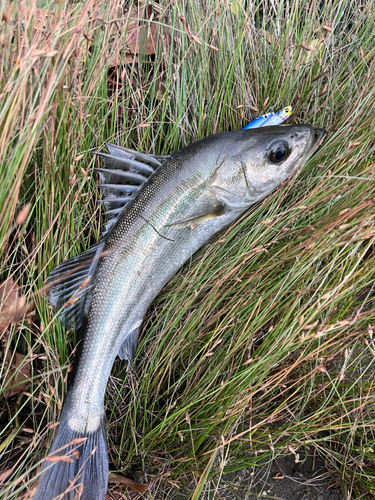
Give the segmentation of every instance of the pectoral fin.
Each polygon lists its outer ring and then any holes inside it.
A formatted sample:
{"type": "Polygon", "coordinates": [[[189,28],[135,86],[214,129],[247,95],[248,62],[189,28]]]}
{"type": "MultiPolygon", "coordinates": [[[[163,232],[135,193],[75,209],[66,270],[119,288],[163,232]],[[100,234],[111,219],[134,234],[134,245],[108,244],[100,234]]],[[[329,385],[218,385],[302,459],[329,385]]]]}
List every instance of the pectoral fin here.
{"type": "Polygon", "coordinates": [[[167,225],[164,227],[183,227],[190,226],[193,228],[199,224],[205,221],[218,217],[222,216],[225,212],[225,208],[222,204],[221,206],[213,211],[207,212],[208,213],[203,213],[193,217],[176,221],[176,222],[167,225]]]}

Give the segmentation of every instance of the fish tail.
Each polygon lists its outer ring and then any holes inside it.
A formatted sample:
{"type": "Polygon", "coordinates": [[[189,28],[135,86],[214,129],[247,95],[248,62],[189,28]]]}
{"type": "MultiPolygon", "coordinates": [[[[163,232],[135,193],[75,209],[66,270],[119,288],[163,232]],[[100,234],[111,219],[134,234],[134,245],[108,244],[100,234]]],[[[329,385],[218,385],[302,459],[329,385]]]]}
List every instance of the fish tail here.
{"type": "Polygon", "coordinates": [[[100,418],[100,422],[98,428],[92,431],[82,432],[72,429],[69,412],[64,410],[68,406],[66,401],[61,417],[57,432],[51,448],[42,468],[36,491],[33,500],[73,500],[77,498],[84,500],[104,500],[107,491],[108,471],[107,439],[106,438],[104,416],[100,418]]]}

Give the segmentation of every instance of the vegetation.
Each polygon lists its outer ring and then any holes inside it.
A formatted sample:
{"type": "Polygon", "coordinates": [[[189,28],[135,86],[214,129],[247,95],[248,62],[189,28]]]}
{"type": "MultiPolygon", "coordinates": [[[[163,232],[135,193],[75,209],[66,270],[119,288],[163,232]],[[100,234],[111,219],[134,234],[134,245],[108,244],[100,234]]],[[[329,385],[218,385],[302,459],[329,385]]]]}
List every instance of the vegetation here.
{"type": "Polygon", "coordinates": [[[324,457],[330,470],[336,470],[345,498],[369,498],[375,496],[374,325],[375,152],[374,129],[375,101],[375,10],[372,0],[231,1],[153,2],[124,6],[119,2],[8,2],[0,1],[0,279],[0,335],[3,353],[0,365],[0,499],[28,498],[35,485],[35,475],[49,446],[61,408],[74,356],[74,333],[64,331],[47,302],[43,289],[44,279],[58,262],[78,254],[100,238],[101,226],[93,153],[108,141],[164,155],[208,134],[240,128],[270,107],[294,106],[290,123],[307,122],[330,132],[322,147],[296,177],[249,212],[195,255],[169,284],[150,309],[133,368],[128,374],[122,361],[116,362],[107,390],[109,449],[112,471],[143,470],[152,495],[164,484],[179,485],[182,493],[193,477],[195,499],[208,486],[225,487],[224,473],[266,462],[283,453],[310,446],[324,457]]]}

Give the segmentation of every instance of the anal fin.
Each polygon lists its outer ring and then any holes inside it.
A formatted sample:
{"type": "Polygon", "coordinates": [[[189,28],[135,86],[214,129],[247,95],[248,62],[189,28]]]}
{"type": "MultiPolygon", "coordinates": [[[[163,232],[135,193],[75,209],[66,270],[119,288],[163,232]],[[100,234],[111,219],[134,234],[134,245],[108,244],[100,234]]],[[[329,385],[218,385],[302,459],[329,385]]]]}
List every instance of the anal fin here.
{"type": "Polygon", "coordinates": [[[138,327],[126,335],[126,337],[121,346],[119,350],[118,355],[120,359],[128,361],[128,370],[131,362],[134,357],[136,349],[138,342],[139,332],[140,328],[138,327]]]}

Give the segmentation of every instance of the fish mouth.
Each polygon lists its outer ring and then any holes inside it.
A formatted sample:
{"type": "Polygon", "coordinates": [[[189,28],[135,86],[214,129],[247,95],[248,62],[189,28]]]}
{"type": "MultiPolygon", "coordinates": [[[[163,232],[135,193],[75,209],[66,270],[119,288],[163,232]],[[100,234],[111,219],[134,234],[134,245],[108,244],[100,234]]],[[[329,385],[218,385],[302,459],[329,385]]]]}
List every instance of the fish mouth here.
{"type": "Polygon", "coordinates": [[[327,133],[326,129],[320,128],[322,129],[312,129],[310,137],[305,147],[301,157],[295,160],[292,165],[288,167],[289,176],[293,174],[297,170],[317,151],[321,145],[327,133]]]}
{"type": "Polygon", "coordinates": [[[326,129],[321,128],[323,129],[315,129],[314,133],[312,146],[310,151],[310,155],[311,155],[316,152],[316,151],[321,145],[327,133],[326,129]]]}

